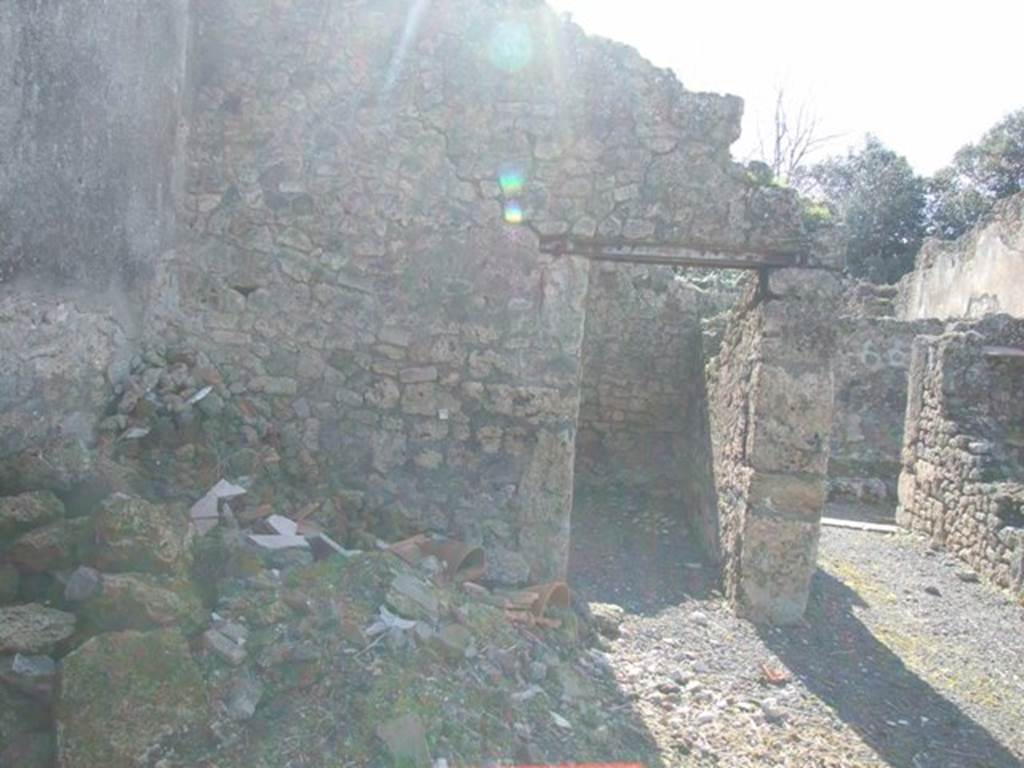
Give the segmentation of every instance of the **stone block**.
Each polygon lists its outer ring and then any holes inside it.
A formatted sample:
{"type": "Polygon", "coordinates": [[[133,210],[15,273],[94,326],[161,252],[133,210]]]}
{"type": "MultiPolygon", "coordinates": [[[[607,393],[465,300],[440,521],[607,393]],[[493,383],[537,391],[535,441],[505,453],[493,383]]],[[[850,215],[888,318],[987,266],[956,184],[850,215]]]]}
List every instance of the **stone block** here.
{"type": "Polygon", "coordinates": [[[751,514],[756,516],[813,522],[820,519],[824,508],[827,490],[825,478],[817,475],[787,475],[755,471],[750,478],[747,494],[747,502],[751,514]]]}
{"type": "Polygon", "coordinates": [[[19,534],[45,525],[63,517],[65,512],[62,502],[52,493],[43,491],[27,493],[20,495],[0,498],[0,541],[8,541],[19,534]]]}
{"type": "Polygon", "coordinates": [[[751,419],[746,446],[747,460],[754,469],[772,473],[811,474],[825,476],[828,463],[828,446],[833,412],[831,377],[828,370],[812,367],[783,367],[766,362],[755,367],[751,383],[751,419]]]}
{"type": "Polygon", "coordinates": [[[69,603],[79,603],[87,600],[98,592],[102,585],[102,575],[96,569],[86,566],[80,566],[70,575],[65,586],[64,597],[69,603]]]}
{"type": "Polygon", "coordinates": [[[112,633],[94,637],[66,657],[62,662],[61,681],[55,707],[58,740],[59,764],[63,768],[132,768],[145,762],[150,750],[166,738],[205,725],[210,716],[203,679],[191,656],[187,642],[176,629],[145,633],[135,632],[112,633]]]}
{"type": "Polygon", "coordinates": [[[809,596],[811,580],[817,566],[817,555],[820,527],[819,523],[759,517],[747,513],[741,527],[742,547],[735,582],[728,586],[732,603],[738,615],[758,623],[787,624],[797,622],[803,617],[809,596]]]}
{"type": "Polygon", "coordinates": [[[899,477],[897,489],[897,496],[900,505],[908,510],[912,510],[915,502],[915,497],[917,485],[917,481],[916,477],[913,473],[906,471],[902,471],[899,477]]]}
{"type": "Polygon", "coordinates": [[[145,574],[104,574],[99,590],[82,605],[82,615],[93,631],[147,630],[176,625],[186,631],[194,631],[201,626],[206,616],[199,594],[191,584],[184,580],[145,574]]]}
{"type": "Polygon", "coordinates": [[[95,518],[97,548],[96,559],[101,570],[120,572],[178,573],[188,564],[189,555],[186,538],[187,518],[183,512],[173,507],[154,504],[139,498],[117,493],[105,500],[95,518]]]}
{"type": "Polygon", "coordinates": [[[53,692],[57,669],[56,662],[48,656],[17,654],[11,656],[0,657],[0,680],[23,693],[45,702],[49,702],[53,692]]]}
{"type": "Polygon", "coordinates": [[[15,541],[8,553],[8,559],[25,572],[36,573],[49,572],[71,568],[75,563],[80,552],[85,549],[91,530],[90,521],[84,517],[73,520],[62,520],[24,534],[15,541]]]}
{"type": "Polygon", "coordinates": [[[27,604],[0,608],[0,654],[49,654],[60,644],[69,639],[74,632],[76,622],[75,615],[36,604],[27,604]]]}

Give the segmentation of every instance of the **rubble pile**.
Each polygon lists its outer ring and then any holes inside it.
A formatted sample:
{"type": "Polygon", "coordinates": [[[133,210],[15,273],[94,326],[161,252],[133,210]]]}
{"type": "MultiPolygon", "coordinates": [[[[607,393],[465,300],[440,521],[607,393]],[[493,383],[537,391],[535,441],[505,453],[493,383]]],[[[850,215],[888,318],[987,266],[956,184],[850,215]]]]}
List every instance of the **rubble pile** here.
{"type": "MultiPolygon", "coordinates": [[[[246,478],[220,479],[191,503],[160,502],[121,492],[110,494],[89,515],[70,517],[59,497],[43,490],[0,499],[3,586],[0,629],[0,766],[83,768],[140,766],[423,765],[473,765],[493,758],[523,761],[635,758],[645,749],[642,728],[621,715],[623,702],[603,653],[587,644],[598,636],[592,626],[611,631],[607,616],[594,625],[571,610],[569,590],[559,583],[512,591],[484,586],[486,553],[478,547],[422,535],[391,545],[376,540],[370,549],[345,549],[313,520],[272,513],[246,490],[246,478]]],[[[118,428],[143,429],[136,415],[118,428]]]]}
{"type": "Polygon", "coordinates": [[[231,387],[205,354],[190,349],[151,345],[136,355],[120,370],[107,371],[116,397],[106,418],[100,422],[100,448],[121,462],[136,465],[145,474],[149,491],[162,498],[187,497],[208,488],[225,475],[276,476],[281,460],[273,445],[272,414],[260,412],[259,403],[242,397],[242,387],[231,387]]]}

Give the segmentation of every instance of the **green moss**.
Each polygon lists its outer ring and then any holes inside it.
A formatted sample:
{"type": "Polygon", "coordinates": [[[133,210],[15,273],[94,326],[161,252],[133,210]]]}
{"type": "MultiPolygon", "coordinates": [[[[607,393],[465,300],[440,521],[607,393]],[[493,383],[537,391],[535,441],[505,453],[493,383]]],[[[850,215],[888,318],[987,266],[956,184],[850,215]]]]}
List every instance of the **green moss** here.
{"type": "Polygon", "coordinates": [[[98,545],[97,560],[104,570],[179,574],[190,566],[191,551],[186,547],[185,537],[187,521],[184,510],[170,506],[152,504],[142,499],[117,493],[105,500],[95,519],[95,529],[98,545]]]}
{"type": "Polygon", "coordinates": [[[397,568],[401,568],[403,563],[391,554],[380,552],[369,552],[347,558],[340,554],[306,567],[294,570],[288,577],[288,586],[302,592],[307,598],[333,601],[340,606],[342,619],[347,629],[359,632],[376,614],[386,595],[397,568]]]}
{"type": "Polygon", "coordinates": [[[462,606],[466,619],[466,625],[477,637],[486,637],[490,643],[507,643],[515,640],[515,630],[505,617],[503,611],[495,606],[468,601],[462,606]]]}
{"type": "Polygon", "coordinates": [[[195,633],[205,622],[205,610],[199,593],[191,582],[181,579],[163,578],[145,574],[115,574],[105,576],[103,589],[83,606],[84,629],[89,633],[129,630],[145,630],[174,625],[187,634],[195,633]]]}
{"type": "Polygon", "coordinates": [[[233,605],[233,611],[242,617],[248,624],[258,627],[266,627],[289,620],[292,616],[291,608],[281,599],[278,591],[259,591],[246,593],[233,605]]]}
{"type": "Polygon", "coordinates": [[[376,736],[377,724],[405,714],[417,714],[427,730],[427,739],[431,752],[435,752],[439,741],[443,740],[449,748],[471,764],[481,764],[495,754],[511,754],[513,737],[512,729],[499,716],[506,706],[506,694],[499,688],[466,684],[463,677],[452,672],[444,665],[434,665],[422,650],[408,664],[392,665],[386,673],[377,678],[365,699],[365,708],[358,722],[357,736],[361,751],[370,756],[379,751],[376,736]]]}
{"type": "Polygon", "coordinates": [[[287,585],[292,588],[307,587],[317,585],[322,587],[338,585],[342,582],[343,573],[348,569],[349,565],[355,558],[351,558],[340,555],[335,555],[306,567],[292,570],[287,574],[287,585]]]}
{"type": "Polygon", "coordinates": [[[55,709],[61,727],[60,764],[66,768],[133,768],[148,749],[167,736],[178,734],[208,721],[209,711],[203,681],[182,635],[173,629],[147,633],[134,632],[114,633],[94,637],[63,660],[62,679],[55,709]]]}
{"type": "Polygon", "coordinates": [[[42,491],[0,498],[0,540],[7,541],[19,534],[39,527],[64,517],[65,513],[64,505],[52,492],[42,491]]]}
{"type": "Polygon", "coordinates": [[[777,186],[777,182],[774,175],[772,168],[765,163],[758,161],[754,161],[748,165],[746,173],[746,179],[748,183],[754,186],[777,186]]]}
{"type": "Polygon", "coordinates": [[[832,222],[834,218],[833,212],[827,205],[807,199],[802,200],[802,217],[805,226],[812,230],[826,226],[832,222]]]}

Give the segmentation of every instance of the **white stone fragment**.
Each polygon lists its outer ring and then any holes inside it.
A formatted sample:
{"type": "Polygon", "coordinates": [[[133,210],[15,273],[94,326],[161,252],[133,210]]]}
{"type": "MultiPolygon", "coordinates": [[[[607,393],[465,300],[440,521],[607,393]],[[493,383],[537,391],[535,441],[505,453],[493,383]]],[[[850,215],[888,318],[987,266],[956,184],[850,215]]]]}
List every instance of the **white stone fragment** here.
{"type": "Polygon", "coordinates": [[[382,605],[379,610],[379,617],[366,630],[367,636],[372,636],[389,631],[396,631],[400,632],[412,629],[417,626],[417,621],[405,619],[390,612],[386,607],[382,605]]]}
{"type": "Polygon", "coordinates": [[[550,714],[555,725],[564,730],[572,730],[572,725],[566,718],[551,710],[550,714]]]}
{"type": "Polygon", "coordinates": [[[265,523],[277,534],[283,536],[296,536],[298,532],[298,524],[294,521],[284,516],[275,514],[266,518],[265,523]]]}
{"type": "Polygon", "coordinates": [[[232,499],[243,495],[247,493],[246,489],[238,485],[229,482],[226,480],[222,479],[207,493],[218,499],[223,500],[232,499]]]}
{"type": "Polygon", "coordinates": [[[195,405],[207,397],[213,390],[213,386],[207,386],[194,393],[187,401],[187,405],[195,405]]]}
{"type": "Polygon", "coordinates": [[[281,550],[298,548],[299,549],[307,549],[309,546],[308,541],[302,536],[266,535],[250,534],[248,538],[253,543],[265,549],[277,551],[281,550]]]}
{"type": "Polygon", "coordinates": [[[214,496],[207,494],[198,501],[191,507],[190,516],[193,520],[206,519],[217,519],[219,515],[218,510],[217,500],[214,496]]]}

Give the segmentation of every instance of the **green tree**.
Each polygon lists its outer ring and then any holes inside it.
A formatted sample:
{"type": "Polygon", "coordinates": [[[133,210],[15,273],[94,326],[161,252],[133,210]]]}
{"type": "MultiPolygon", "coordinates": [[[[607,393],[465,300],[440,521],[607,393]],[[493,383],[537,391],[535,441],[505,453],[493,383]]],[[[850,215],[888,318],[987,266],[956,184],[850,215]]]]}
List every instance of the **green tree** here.
{"type": "Polygon", "coordinates": [[[847,271],[854,276],[877,282],[893,283],[913,268],[915,255],[920,246],[924,231],[925,186],[904,157],[890,150],[878,138],[868,135],[862,148],[849,151],[845,157],[835,157],[816,164],[804,172],[797,186],[831,209],[835,220],[844,225],[847,234],[846,257],[847,271]]]}
{"type": "Polygon", "coordinates": [[[1024,108],[1009,115],[986,132],[977,144],[966,145],[957,152],[950,166],[941,170],[928,182],[927,231],[930,235],[951,239],[963,234],[991,209],[997,200],[1017,193],[1024,189],[1024,108]]]}

